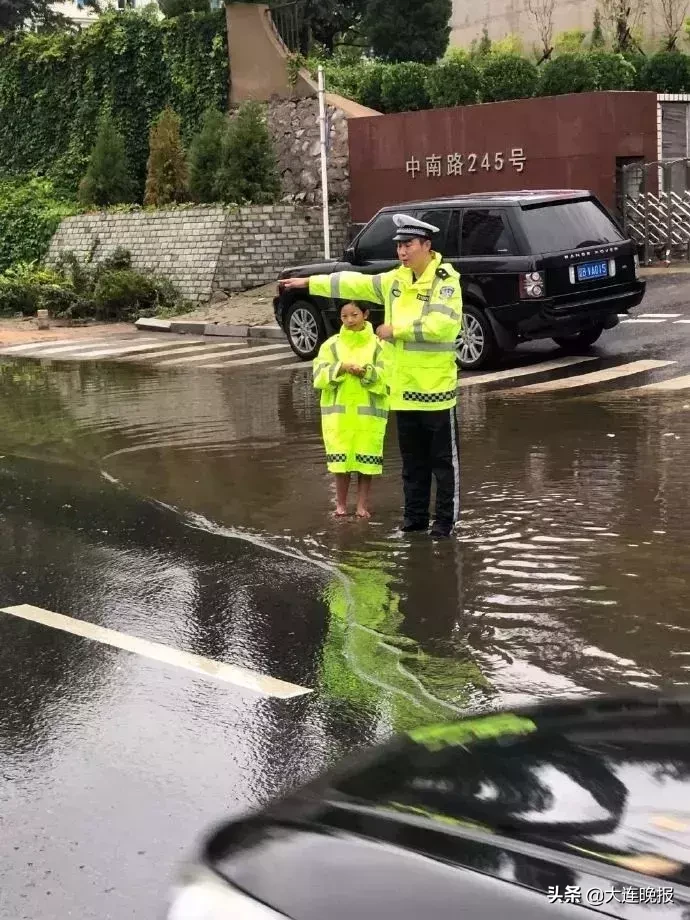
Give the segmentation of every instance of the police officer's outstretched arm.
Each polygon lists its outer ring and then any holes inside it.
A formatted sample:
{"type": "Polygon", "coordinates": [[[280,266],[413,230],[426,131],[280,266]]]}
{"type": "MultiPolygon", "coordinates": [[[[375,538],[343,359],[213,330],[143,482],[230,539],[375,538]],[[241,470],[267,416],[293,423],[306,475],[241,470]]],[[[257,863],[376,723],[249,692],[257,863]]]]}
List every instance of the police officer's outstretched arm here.
{"type": "Polygon", "coordinates": [[[351,271],[336,272],[330,275],[314,275],[307,278],[291,278],[281,281],[282,286],[287,289],[308,289],[310,294],[317,296],[328,297],[339,300],[358,300],[383,305],[395,271],[372,275],[351,271]]]}

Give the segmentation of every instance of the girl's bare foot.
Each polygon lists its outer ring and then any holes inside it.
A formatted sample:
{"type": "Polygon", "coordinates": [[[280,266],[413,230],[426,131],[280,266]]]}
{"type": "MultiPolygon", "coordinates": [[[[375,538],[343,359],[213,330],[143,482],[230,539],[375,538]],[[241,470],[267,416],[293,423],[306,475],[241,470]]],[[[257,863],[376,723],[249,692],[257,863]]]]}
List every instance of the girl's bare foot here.
{"type": "Polygon", "coordinates": [[[337,506],[334,515],[337,518],[343,518],[347,516],[347,511],[346,507],[342,506],[337,506]]]}
{"type": "Polygon", "coordinates": [[[371,514],[368,509],[358,507],[356,513],[358,518],[367,520],[371,518],[371,514]]]}

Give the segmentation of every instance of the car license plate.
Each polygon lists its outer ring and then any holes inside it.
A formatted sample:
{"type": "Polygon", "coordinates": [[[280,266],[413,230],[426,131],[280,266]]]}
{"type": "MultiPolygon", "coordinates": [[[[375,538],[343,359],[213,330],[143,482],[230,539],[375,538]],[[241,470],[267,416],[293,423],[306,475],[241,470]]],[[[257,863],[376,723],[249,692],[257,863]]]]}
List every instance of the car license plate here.
{"type": "Polygon", "coordinates": [[[608,261],[603,260],[601,261],[584,263],[576,266],[576,276],[578,281],[583,281],[594,280],[608,277],[609,273],[609,268],[608,261]]]}

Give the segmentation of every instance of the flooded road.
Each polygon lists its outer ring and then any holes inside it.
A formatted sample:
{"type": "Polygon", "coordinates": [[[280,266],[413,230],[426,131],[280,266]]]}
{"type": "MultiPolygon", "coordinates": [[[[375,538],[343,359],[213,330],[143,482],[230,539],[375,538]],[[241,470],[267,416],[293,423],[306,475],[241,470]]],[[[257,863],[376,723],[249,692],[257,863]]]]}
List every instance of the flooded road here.
{"type": "Polygon", "coordinates": [[[13,832],[0,838],[0,862],[16,881],[0,880],[12,917],[151,917],[165,889],[170,869],[204,828],[229,810],[258,804],[352,750],[409,727],[464,711],[532,698],[638,688],[684,687],[690,682],[690,620],[687,603],[690,405],[683,393],[654,398],[619,393],[585,397],[488,393],[476,386],[461,393],[463,515],[459,539],[443,544],[398,535],[400,492],[394,425],[389,428],[386,476],[374,488],[373,523],[330,520],[331,484],[322,461],[318,410],[305,373],[228,375],[113,364],[47,364],[9,359],[0,367],[0,608],[23,603],[282,679],[314,692],[291,701],[263,698],[5,614],[0,617],[0,763],[7,782],[0,796],[0,818],[13,832]]]}

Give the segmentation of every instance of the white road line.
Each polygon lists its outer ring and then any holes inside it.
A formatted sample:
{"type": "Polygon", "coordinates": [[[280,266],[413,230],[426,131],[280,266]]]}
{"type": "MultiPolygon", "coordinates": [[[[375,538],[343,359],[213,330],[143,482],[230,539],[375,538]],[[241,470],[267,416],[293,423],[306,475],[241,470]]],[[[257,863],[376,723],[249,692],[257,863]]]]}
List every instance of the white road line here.
{"type": "Polygon", "coordinates": [[[637,389],[648,391],[676,391],[690,389],[690,374],[642,386],[637,389]]]}
{"type": "MultiPolygon", "coordinates": [[[[73,342],[71,345],[65,345],[55,348],[42,348],[31,355],[37,357],[49,356],[51,357],[57,355],[66,354],[79,353],[95,349],[102,349],[108,347],[114,347],[114,343],[112,339],[110,341],[106,340],[98,341],[80,345],[73,342]]],[[[122,340],[114,340],[119,343],[118,347],[125,347],[125,342],[122,340]]],[[[137,341],[135,338],[129,342],[137,341]]]]}
{"type": "Polygon", "coordinates": [[[43,343],[36,341],[19,345],[9,346],[0,346],[3,353],[8,353],[21,352],[28,349],[37,348],[41,348],[45,346],[50,347],[64,344],[75,341],[67,339],[68,340],[55,340],[43,343]]]}
{"type": "Polygon", "coordinates": [[[307,370],[311,372],[313,369],[313,361],[303,361],[296,359],[294,363],[289,363],[270,368],[272,373],[278,371],[291,369],[296,370],[307,370]]]}
{"type": "Polygon", "coordinates": [[[598,360],[594,355],[587,357],[566,357],[524,367],[477,375],[470,377],[460,376],[459,387],[463,387],[503,380],[524,376],[530,376],[590,361],[598,360]]]}
{"type": "Polygon", "coordinates": [[[614,380],[618,378],[670,366],[676,363],[672,361],[642,360],[635,362],[585,374],[524,386],[518,392],[545,392],[555,390],[574,388],[614,380]]]}
{"type": "Polygon", "coordinates": [[[681,320],[678,320],[674,321],[674,324],[690,324],[690,319],[685,319],[681,320]]]}
{"type": "Polygon", "coordinates": [[[682,313],[643,313],[639,314],[637,318],[653,318],[674,319],[683,315],[682,313]]]}
{"type": "MultiPolygon", "coordinates": [[[[167,350],[159,352],[153,356],[156,360],[174,355],[180,355],[196,353],[203,354],[207,351],[214,351],[219,348],[232,349],[241,347],[242,342],[232,343],[222,343],[210,344],[202,342],[198,342],[192,345],[181,341],[177,347],[168,343],[167,350]]],[[[137,360],[147,361],[147,355],[137,356],[137,360]]]]}
{"type": "MultiPolygon", "coordinates": [[[[207,353],[202,360],[211,359],[217,357],[227,357],[227,365],[234,364],[244,364],[252,359],[247,359],[235,360],[238,356],[250,354],[255,355],[278,351],[284,352],[290,351],[289,346],[281,345],[274,345],[270,346],[258,346],[243,348],[226,355],[222,352],[212,353],[207,353]]],[[[196,357],[177,360],[172,360],[161,362],[155,366],[166,366],[187,363],[191,361],[197,361],[196,357]]],[[[283,355],[268,355],[272,359],[280,358],[283,355]]],[[[215,367],[216,365],[203,364],[207,367],[215,367]]],[[[218,365],[219,366],[226,366],[226,364],[218,365]]]]}
{"type": "Polygon", "coordinates": [[[621,321],[621,325],[626,323],[647,324],[654,324],[663,323],[667,320],[660,318],[635,318],[633,319],[626,319],[621,321]]]}
{"type": "Polygon", "coordinates": [[[224,663],[96,625],[91,623],[29,605],[20,605],[0,609],[0,613],[4,613],[117,648],[163,663],[188,670],[204,676],[216,678],[230,684],[251,690],[264,696],[286,699],[311,693],[310,689],[289,683],[240,667],[224,663]]]}
{"type": "Polygon", "coordinates": [[[229,360],[223,363],[210,364],[204,366],[215,368],[246,366],[257,364],[263,364],[282,360],[285,356],[282,354],[274,354],[272,355],[260,356],[233,361],[229,360]]]}
{"type": "Polygon", "coordinates": [[[107,348],[97,350],[91,353],[85,353],[82,357],[90,359],[94,359],[104,357],[115,357],[126,354],[132,354],[147,351],[153,351],[171,347],[169,342],[160,342],[157,344],[143,344],[128,346],[123,345],[119,347],[107,348]]]}

